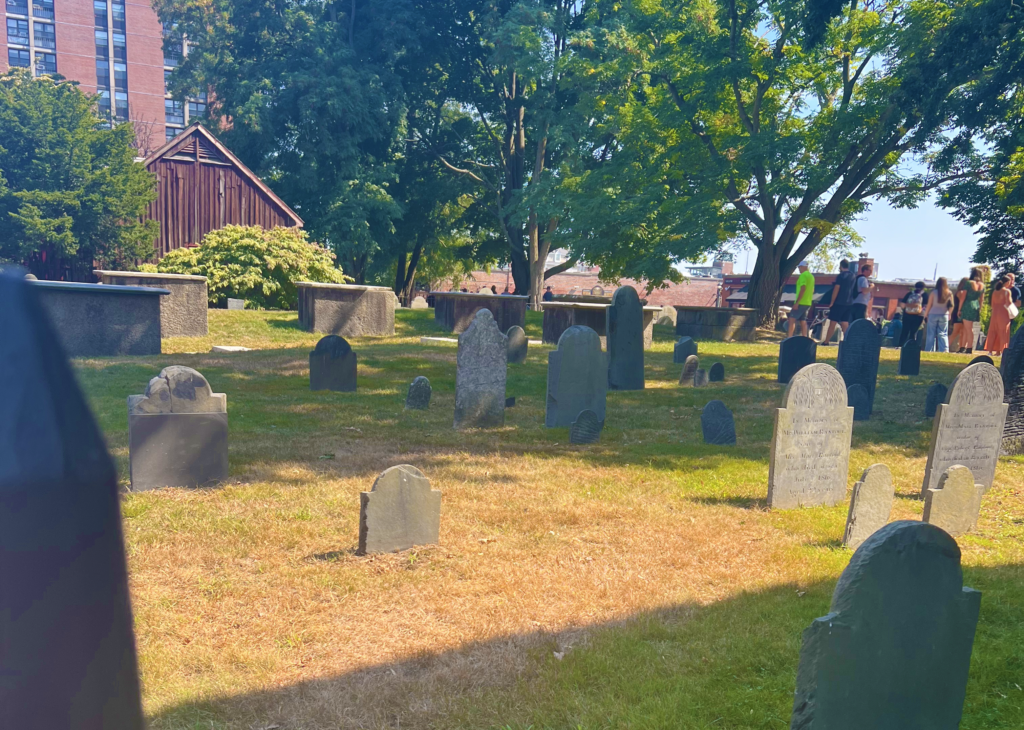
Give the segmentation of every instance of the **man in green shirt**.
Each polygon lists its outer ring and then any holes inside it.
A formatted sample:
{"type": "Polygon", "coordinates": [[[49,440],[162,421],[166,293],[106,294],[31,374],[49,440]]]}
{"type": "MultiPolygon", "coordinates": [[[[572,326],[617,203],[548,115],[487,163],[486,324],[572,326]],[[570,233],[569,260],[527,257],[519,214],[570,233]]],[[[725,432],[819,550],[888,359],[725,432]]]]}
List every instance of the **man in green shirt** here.
{"type": "Polygon", "coordinates": [[[812,308],[815,283],[813,275],[809,270],[808,261],[802,261],[798,266],[800,273],[796,286],[796,295],[794,308],[790,312],[787,325],[789,338],[793,336],[796,322],[800,322],[801,336],[808,336],[808,328],[807,319],[812,308]]]}

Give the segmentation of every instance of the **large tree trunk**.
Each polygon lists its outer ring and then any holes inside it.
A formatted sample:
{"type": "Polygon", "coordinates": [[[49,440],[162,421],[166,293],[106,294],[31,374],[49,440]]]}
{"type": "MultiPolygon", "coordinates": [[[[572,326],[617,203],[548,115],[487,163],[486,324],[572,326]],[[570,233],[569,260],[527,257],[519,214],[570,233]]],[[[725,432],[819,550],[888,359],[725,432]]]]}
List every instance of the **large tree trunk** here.
{"type": "Polygon", "coordinates": [[[415,288],[416,278],[416,273],[421,256],[423,245],[418,239],[410,258],[406,273],[406,278],[399,296],[406,307],[411,306],[415,288]]]}
{"type": "Polygon", "coordinates": [[[748,287],[748,293],[745,306],[758,310],[758,326],[765,327],[773,327],[777,316],[777,310],[782,288],[782,278],[780,274],[779,265],[774,259],[773,255],[762,250],[758,254],[748,287]]]}

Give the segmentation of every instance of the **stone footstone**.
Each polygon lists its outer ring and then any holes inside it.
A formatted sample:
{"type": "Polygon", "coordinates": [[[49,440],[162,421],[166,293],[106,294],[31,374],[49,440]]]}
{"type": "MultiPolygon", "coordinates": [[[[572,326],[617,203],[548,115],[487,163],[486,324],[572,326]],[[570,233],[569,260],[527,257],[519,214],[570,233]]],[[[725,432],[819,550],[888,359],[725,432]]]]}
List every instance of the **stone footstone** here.
{"type": "Polygon", "coordinates": [[[691,355],[687,357],[682,369],[679,381],[679,385],[688,386],[692,386],[694,381],[694,377],[699,365],[699,358],[695,355],[691,355]]]}
{"type": "Polygon", "coordinates": [[[557,349],[548,354],[548,364],[545,421],[545,427],[569,427],[582,410],[592,410],[603,423],[606,411],[607,377],[607,355],[601,349],[600,339],[596,332],[588,327],[576,325],[566,329],[559,338],[557,349]]]}
{"type": "Polygon", "coordinates": [[[725,379],[725,372],[724,365],[720,362],[715,362],[711,367],[708,372],[710,382],[723,382],[725,379]]]}
{"type": "Polygon", "coordinates": [[[929,388],[927,392],[925,408],[925,414],[927,418],[934,418],[938,405],[945,400],[947,392],[947,387],[941,383],[935,382],[929,388]]]}
{"type": "Polygon", "coordinates": [[[855,550],[869,537],[888,523],[894,498],[894,487],[891,472],[885,464],[876,464],[865,469],[860,480],[854,484],[843,540],[845,546],[855,550]]]}
{"type": "Polygon", "coordinates": [[[939,527],[954,537],[967,533],[975,527],[980,511],[981,501],[986,489],[983,485],[975,483],[975,478],[968,467],[958,465],[949,467],[942,475],[936,488],[929,488],[925,494],[925,503],[922,521],[939,527]]]}
{"type": "Polygon", "coordinates": [[[973,358],[968,364],[969,365],[980,363],[986,363],[994,366],[994,360],[988,355],[984,355],[979,355],[973,358]]]}
{"type": "Polygon", "coordinates": [[[810,337],[794,336],[782,340],[779,347],[779,352],[777,372],[777,382],[782,383],[788,383],[794,374],[804,367],[816,362],[817,342],[810,337]]]}
{"type": "Polygon", "coordinates": [[[454,425],[455,429],[500,427],[504,425],[507,369],[507,337],[499,330],[492,314],[489,309],[480,309],[476,313],[469,327],[459,336],[456,377],[456,396],[454,425]]]}
{"type": "Polygon", "coordinates": [[[516,406],[516,397],[507,397],[505,401],[505,408],[510,408],[516,406]]]}
{"type": "Polygon", "coordinates": [[[673,363],[678,364],[686,363],[688,356],[698,356],[698,348],[697,344],[691,337],[683,336],[674,344],[673,359],[673,363]]]}
{"type": "Polygon", "coordinates": [[[576,419],[570,426],[570,443],[575,444],[588,444],[597,442],[604,424],[597,414],[590,410],[583,410],[578,415],[576,419]]]}
{"type": "Polygon", "coordinates": [[[358,554],[383,553],[403,550],[419,545],[430,545],[439,543],[441,491],[431,489],[428,479],[415,467],[408,465],[398,465],[381,472],[369,492],[360,493],[360,518],[358,554]]]}
{"type": "Polygon", "coordinates": [[[709,377],[707,371],[699,367],[694,373],[693,386],[696,387],[706,387],[709,383],[709,377]]]}
{"type": "Polygon", "coordinates": [[[900,355],[897,372],[898,375],[915,376],[919,375],[920,371],[921,351],[921,346],[916,340],[908,340],[900,349],[900,355]]]}
{"type": "Polygon", "coordinates": [[[507,362],[510,364],[520,364],[526,362],[528,351],[528,340],[522,327],[514,325],[508,329],[506,336],[508,340],[507,351],[507,362]]]}
{"type": "Polygon", "coordinates": [[[432,389],[428,378],[424,376],[418,376],[410,383],[405,404],[405,409],[410,410],[428,410],[432,394],[432,389]]]}
{"type": "Polygon", "coordinates": [[[839,372],[847,386],[858,384],[863,386],[868,397],[865,418],[870,417],[873,407],[881,345],[881,337],[871,320],[861,319],[850,324],[845,337],[839,348],[836,368],[839,372]]]}
{"type": "Polygon", "coordinates": [[[783,406],[776,410],[769,469],[768,504],[770,508],[781,509],[821,505],[831,506],[845,500],[854,410],[847,405],[847,391],[839,373],[828,364],[816,363],[803,368],[792,377],[783,397],[783,406]]]}
{"type": "Polygon", "coordinates": [[[1009,347],[1003,352],[1000,369],[1008,410],[1002,438],[1002,452],[1008,455],[1024,455],[1024,328],[1019,328],[1011,340],[1009,347]]]}
{"type": "Polygon", "coordinates": [[[310,378],[310,390],[316,391],[325,390],[340,392],[354,392],[357,388],[357,355],[345,339],[336,335],[327,335],[319,340],[309,356],[310,378]]]}
{"type": "Polygon", "coordinates": [[[721,400],[712,400],[702,409],[701,418],[702,435],[704,443],[715,445],[736,445],[736,439],[735,424],[733,414],[721,400]]]}
{"type": "Polygon", "coordinates": [[[248,352],[252,350],[252,348],[241,346],[212,346],[210,352],[213,353],[218,353],[223,354],[244,352],[248,352]]]}
{"type": "Polygon", "coordinates": [[[860,546],[837,582],[829,614],[815,620],[803,635],[790,728],[804,730],[926,730],[958,727],[963,711],[972,647],[979,613],[981,593],[963,586],[959,549],[952,537],[932,525],[914,521],[899,521],[879,529],[860,546]]]}
{"type": "Polygon", "coordinates": [[[847,388],[847,402],[854,410],[854,421],[867,421],[870,417],[871,410],[869,398],[866,388],[859,383],[855,383],[847,388]]]}
{"type": "Polygon", "coordinates": [[[613,294],[610,305],[606,310],[606,334],[608,361],[608,387],[612,390],[640,390],[645,388],[644,373],[644,319],[643,306],[635,289],[629,285],[619,287],[613,294]]]}

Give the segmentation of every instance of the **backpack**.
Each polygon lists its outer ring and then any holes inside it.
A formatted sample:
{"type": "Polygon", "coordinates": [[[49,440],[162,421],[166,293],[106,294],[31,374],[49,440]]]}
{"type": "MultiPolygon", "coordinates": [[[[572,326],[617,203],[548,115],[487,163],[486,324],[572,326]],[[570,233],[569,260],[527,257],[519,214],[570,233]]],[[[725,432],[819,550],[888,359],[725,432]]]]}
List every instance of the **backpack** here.
{"type": "Polygon", "coordinates": [[[910,293],[905,304],[905,313],[919,315],[923,310],[923,294],[915,291],[910,293]]]}

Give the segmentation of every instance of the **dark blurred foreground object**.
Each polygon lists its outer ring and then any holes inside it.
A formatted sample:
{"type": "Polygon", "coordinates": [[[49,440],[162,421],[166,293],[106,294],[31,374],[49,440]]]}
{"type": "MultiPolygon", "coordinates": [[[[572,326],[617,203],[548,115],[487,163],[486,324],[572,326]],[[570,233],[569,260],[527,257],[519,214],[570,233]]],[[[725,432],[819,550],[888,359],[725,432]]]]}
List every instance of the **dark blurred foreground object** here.
{"type": "Polygon", "coordinates": [[[115,468],[55,333],[38,300],[38,292],[16,275],[0,273],[0,728],[24,730],[141,730],[143,725],[115,468]]]}

